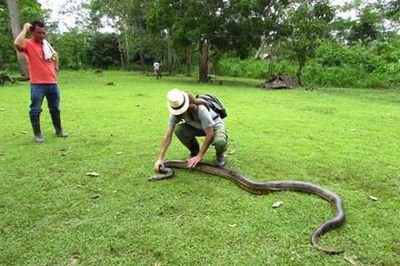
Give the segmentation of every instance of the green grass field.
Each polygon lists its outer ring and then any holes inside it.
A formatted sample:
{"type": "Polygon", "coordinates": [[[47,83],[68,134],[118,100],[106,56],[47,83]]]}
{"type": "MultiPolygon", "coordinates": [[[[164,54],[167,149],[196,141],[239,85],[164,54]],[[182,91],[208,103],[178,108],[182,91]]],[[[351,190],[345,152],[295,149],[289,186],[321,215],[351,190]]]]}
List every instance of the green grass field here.
{"type": "MultiPolygon", "coordinates": [[[[400,109],[400,92],[393,90],[320,89],[308,91],[302,89],[273,91],[254,88],[258,80],[224,79],[223,85],[197,83],[194,78],[166,77],[161,80],[135,73],[121,72],[62,72],[59,84],[62,90],[62,115],[65,129],[71,136],[64,140],[55,137],[45,102],[43,106],[42,129],[47,142],[40,145],[34,143],[28,118],[29,96],[28,84],[10,85],[0,88],[0,265],[6,265],[126,265],[400,265],[400,259],[400,109]],[[344,247],[346,253],[330,256],[315,250],[309,243],[310,234],[322,221],[334,215],[330,205],[316,196],[293,192],[278,192],[261,196],[251,195],[222,178],[185,170],[178,170],[174,179],[157,182],[148,182],[167,125],[166,92],[173,87],[186,89],[196,93],[210,92],[222,99],[228,111],[226,122],[229,135],[228,166],[253,180],[269,180],[292,179],[315,183],[339,194],[344,201],[347,219],[343,227],[326,234],[319,242],[325,247],[344,247]],[[284,204],[278,209],[271,208],[277,200],[284,204]],[[98,177],[86,176],[91,170],[100,173],[98,177]],[[371,195],[377,197],[377,201],[370,200],[371,195]]],[[[184,159],[188,154],[175,137],[167,154],[167,159],[184,159]]],[[[214,151],[210,149],[203,161],[214,162],[214,151]]]]}

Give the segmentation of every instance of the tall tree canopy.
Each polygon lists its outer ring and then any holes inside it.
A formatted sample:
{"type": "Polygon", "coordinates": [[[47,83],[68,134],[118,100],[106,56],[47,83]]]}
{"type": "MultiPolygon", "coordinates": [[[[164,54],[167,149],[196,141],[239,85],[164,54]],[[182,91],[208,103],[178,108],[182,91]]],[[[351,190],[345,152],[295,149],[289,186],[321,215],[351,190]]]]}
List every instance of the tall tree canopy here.
{"type": "MultiPolygon", "coordinates": [[[[185,51],[192,51],[192,47],[199,50],[199,81],[207,81],[209,57],[209,50],[221,52],[232,52],[242,58],[248,57],[252,52],[254,48],[259,46],[262,36],[271,36],[271,33],[277,30],[278,20],[280,13],[281,7],[287,4],[287,1],[254,1],[234,0],[230,1],[218,0],[206,0],[202,1],[192,0],[183,1],[175,0],[155,0],[149,13],[148,20],[150,27],[157,32],[164,33],[175,46],[185,47],[185,51]]],[[[190,62],[188,53],[186,52],[186,62],[190,62]]]]}
{"type": "Polygon", "coordinates": [[[306,2],[302,1],[292,1],[287,10],[287,18],[286,22],[288,25],[289,31],[287,31],[285,46],[292,51],[299,65],[297,74],[298,83],[302,85],[301,75],[307,60],[315,55],[317,49],[321,42],[321,40],[329,36],[329,29],[328,25],[334,17],[334,10],[330,5],[328,0],[311,0],[306,2]]]}

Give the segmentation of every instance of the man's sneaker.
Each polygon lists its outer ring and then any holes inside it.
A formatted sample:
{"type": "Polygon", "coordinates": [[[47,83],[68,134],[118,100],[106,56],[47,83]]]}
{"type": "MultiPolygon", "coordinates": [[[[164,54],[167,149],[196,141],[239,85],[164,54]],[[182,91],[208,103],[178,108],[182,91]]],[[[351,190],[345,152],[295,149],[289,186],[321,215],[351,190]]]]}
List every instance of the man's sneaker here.
{"type": "Polygon", "coordinates": [[[226,163],[225,157],[223,153],[221,154],[217,154],[216,157],[216,165],[219,167],[221,167],[225,165],[226,163]]]}

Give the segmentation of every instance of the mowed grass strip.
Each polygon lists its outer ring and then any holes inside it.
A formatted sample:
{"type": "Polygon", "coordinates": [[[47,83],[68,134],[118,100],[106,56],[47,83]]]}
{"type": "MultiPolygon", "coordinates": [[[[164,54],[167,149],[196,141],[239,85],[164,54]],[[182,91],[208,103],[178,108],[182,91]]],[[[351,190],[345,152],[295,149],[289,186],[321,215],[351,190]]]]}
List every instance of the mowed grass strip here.
{"type": "MultiPolygon", "coordinates": [[[[0,265],[64,265],[75,259],[83,265],[185,265],[201,264],[222,265],[348,265],[349,261],[361,264],[399,265],[400,251],[399,201],[400,187],[400,130],[399,91],[393,90],[319,89],[308,91],[302,89],[273,91],[254,88],[258,80],[222,78],[224,84],[198,84],[193,77],[163,77],[160,81],[137,73],[110,71],[97,74],[90,72],[61,72],[60,83],[62,94],[61,108],[64,126],[70,137],[64,140],[55,138],[45,101],[43,107],[42,128],[46,141],[43,145],[34,144],[28,117],[29,89],[25,83],[0,87],[0,265]],[[191,171],[178,170],[174,179],[158,182],[148,182],[167,125],[166,92],[174,86],[197,93],[211,92],[222,100],[228,111],[226,122],[229,134],[228,167],[239,171],[250,179],[261,181],[291,179],[315,183],[337,193],[344,201],[347,219],[343,227],[323,236],[320,244],[330,247],[342,247],[347,251],[333,257],[317,251],[309,245],[309,236],[318,225],[334,215],[330,205],[316,196],[292,192],[278,192],[260,196],[250,195],[225,179],[191,171]],[[271,207],[277,200],[284,204],[276,210],[271,207]],[[98,172],[98,177],[87,176],[87,172],[98,172]],[[371,200],[369,196],[378,197],[377,201],[371,200]]],[[[167,159],[184,159],[188,153],[175,137],[167,154],[167,159]]],[[[214,152],[211,148],[203,161],[214,162],[214,152]]]]}

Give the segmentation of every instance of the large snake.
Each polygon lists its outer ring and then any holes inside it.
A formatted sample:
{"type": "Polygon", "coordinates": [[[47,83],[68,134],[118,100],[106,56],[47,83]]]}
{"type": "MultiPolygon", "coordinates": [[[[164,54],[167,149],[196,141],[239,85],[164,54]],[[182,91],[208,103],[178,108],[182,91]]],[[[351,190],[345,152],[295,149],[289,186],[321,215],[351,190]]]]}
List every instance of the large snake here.
{"type": "MultiPolygon", "coordinates": [[[[304,192],[314,194],[329,202],[336,210],[335,216],[321,224],[311,235],[311,244],[318,250],[331,254],[343,253],[344,249],[332,249],[321,247],[318,243],[318,238],[330,230],[340,227],[345,222],[345,216],[343,202],[337,194],[321,187],[307,182],[287,180],[281,181],[257,182],[251,180],[243,176],[237,172],[224,167],[217,167],[217,166],[205,163],[199,163],[192,169],[202,172],[222,177],[229,180],[250,193],[259,195],[277,191],[288,190],[304,192]]],[[[159,174],[154,176],[149,177],[149,181],[156,181],[171,178],[174,176],[174,172],[172,168],[188,169],[186,161],[180,160],[168,160],[164,162],[164,167],[159,169],[159,174]]]]}

